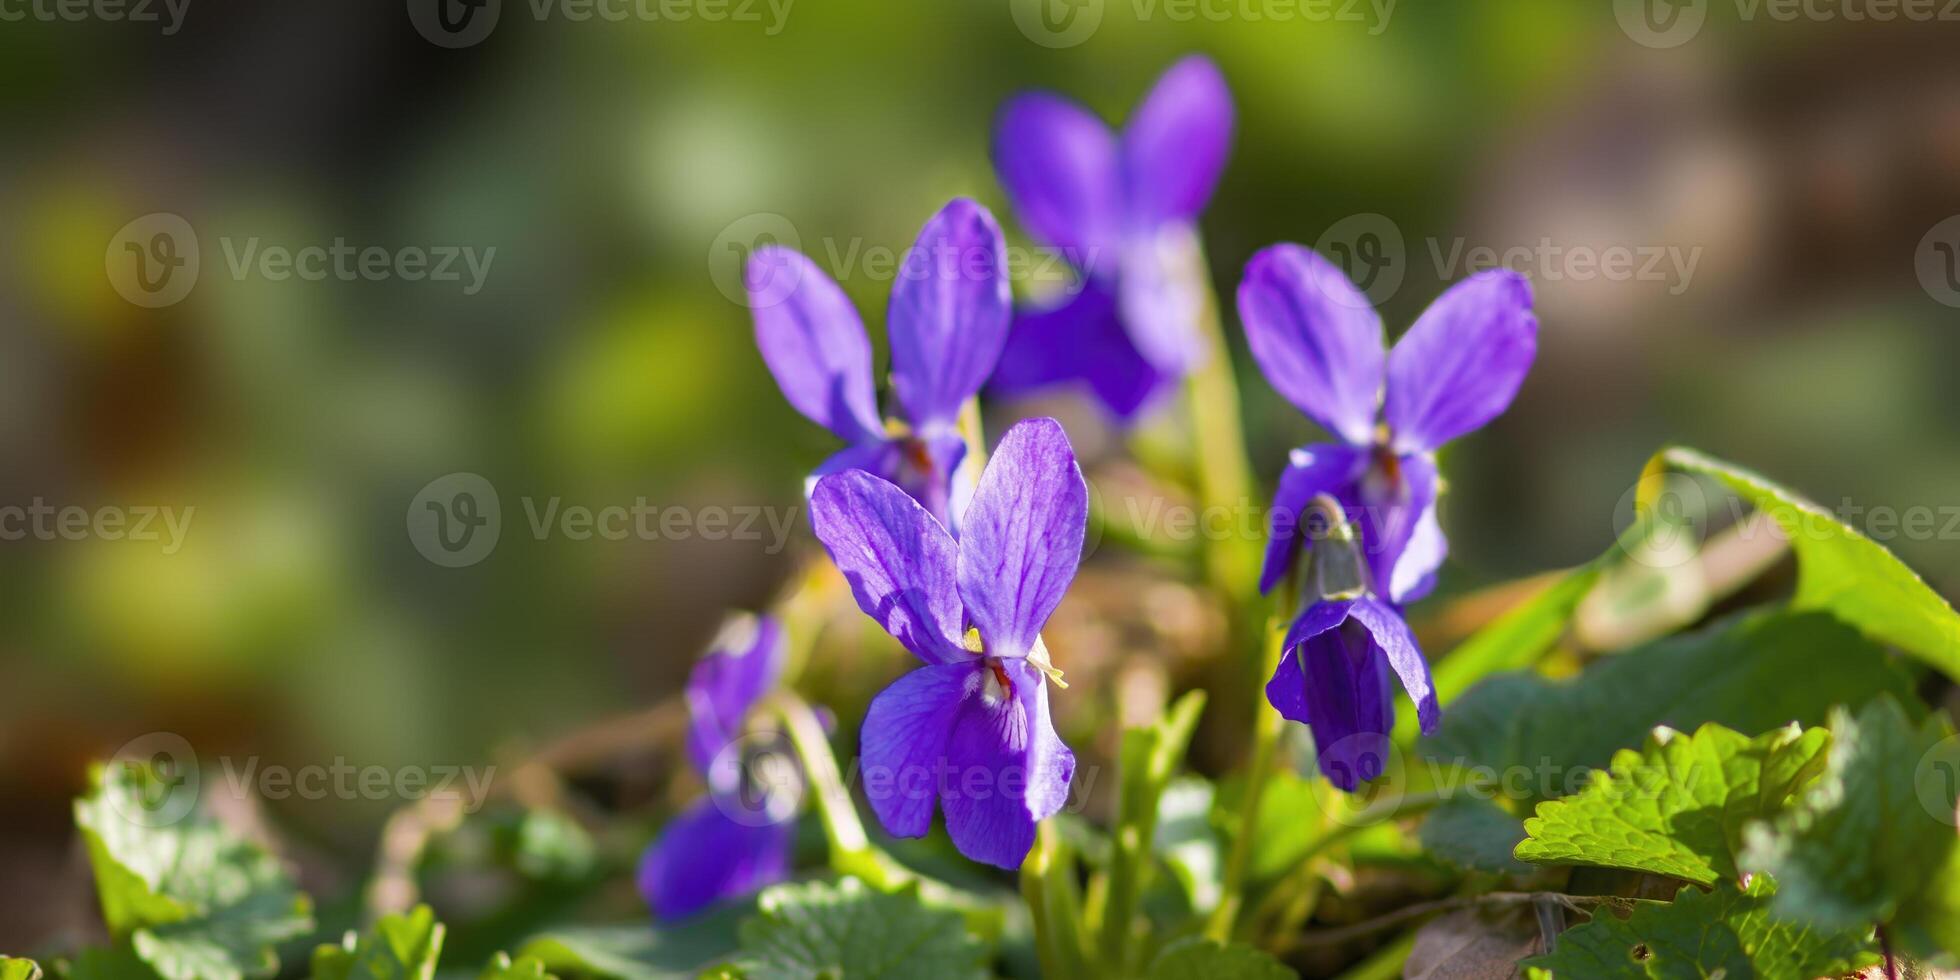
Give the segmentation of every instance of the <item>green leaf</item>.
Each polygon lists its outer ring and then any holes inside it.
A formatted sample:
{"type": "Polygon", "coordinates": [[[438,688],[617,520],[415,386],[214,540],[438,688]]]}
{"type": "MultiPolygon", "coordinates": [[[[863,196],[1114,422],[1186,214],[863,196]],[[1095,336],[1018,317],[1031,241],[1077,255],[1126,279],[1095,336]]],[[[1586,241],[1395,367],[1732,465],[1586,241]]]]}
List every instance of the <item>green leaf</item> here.
{"type": "Polygon", "coordinates": [[[557,980],[552,974],[548,973],[543,962],[535,958],[520,958],[514,962],[507,953],[498,953],[478,976],[478,980],[557,980]]]}
{"type": "MultiPolygon", "coordinates": [[[[1595,561],[1565,574],[1556,582],[1499,616],[1438,660],[1432,674],[1439,698],[1447,703],[1482,678],[1495,673],[1529,667],[1564,634],[1578,606],[1596,584],[1605,561],[1621,553],[1617,547],[1595,561]]],[[[1407,721],[1413,732],[1414,719],[1412,713],[1407,721]]]]}
{"type": "Polygon", "coordinates": [[[1648,464],[1648,475],[1661,466],[1714,478],[1773,519],[1790,541],[1799,561],[1798,582],[1791,608],[1825,610],[1876,639],[1910,652],[1951,677],[1960,678],[1960,618],[1951,605],[1895,556],[1818,505],[1756,473],[1686,448],[1667,448],[1648,464]]]}
{"type": "Polygon", "coordinates": [[[1439,733],[1422,746],[1429,759],[1469,771],[1488,766],[1487,776],[1509,781],[1506,788],[1532,799],[1553,799],[1583,789],[1585,771],[1607,765],[1616,750],[1642,745],[1650,729],[1663,725],[1685,731],[1712,722],[1741,731],[1765,731],[1793,721],[1808,725],[1821,723],[1832,703],[1860,704],[1882,693],[1911,697],[1911,679],[1872,642],[1825,614],[1772,611],[1742,614],[1696,632],[1669,637],[1595,662],[1574,679],[1550,680],[1528,671],[1487,678],[1448,707],[1439,733]]]}
{"type": "Polygon", "coordinates": [[[182,782],[167,780],[149,765],[125,762],[93,769],[91,794],[75,802],[75,818],[88,848],[105,920],[116,939],[127,940],[136,955],[167,980],[240,980],[244,977],[270,975],[279,969],[274,947],[311,931],[310,903],[273,856],[190,806],[182,782]]]}
{"type": "Polygon", "coordinates": [[[757,980],[779,980],[829,978],[984,978],[987,949],[967,932],[960,914],[923,906],[912,893],[878,893],[852,877],[833,884],[818,882],[772,886],[758,897],[758,915],[742,924],[741,932],[743,955],[737,964],[744,976],[757,980]]]}
{"type": "Polygon", "coordinates": [[[1916,728],[1896,702],[1883,698],[1868,705],[1854,717],[1842,710],[1832,713],[1833,742],[1823,774],[1790,811],[1770,826],[1751,827],[1742,863],[1746,869],[1773,874],[1779,883],[1778,908],[1787,916],[1842,929],[1890,921],[1903,904],[1915,899],[1947,860],[1955,845],[1953,784],[1927,787],[1935,798],[1923,800],[1916,779],[1923,761],[1934,754],[1950,731],[1937,716],[1916,728]]]}
{"type": "MultiPolygon", "coordinates": [[[[1269,777],[1260,802],[1259,813],[1248,861],[1248,876],[1251,881],[1265,881],[1293,870],[1318,840],[1321,834],[1320,802],[1310,781],[1288,770],[1277,770],[1269,777]]],[[[1243,775],[1230,778],[1218,786],[1211,820],[1221,839],[1229,841],[1239,828],[1245,792],[1243,775]]]]}
{"type": "Polygon", "coordinates": [[[42,970],[36,962],[28,959],[0,956],[0,980],[39,980],[42,976],[42,970]]]}
{"type": "Polygon", "coordinates": [[[1225,945],[1200,937],[1186,937],[1170,944],[1152,961],[1146,980],[1294,980],[1297,974],[1263,951],[1238,943],[1225,945]]]}
{"type": "Polygon", "coordinates": [[[385,915],[363,934],[348,933],[339,945],[316,946],[311,963],[313,980],[428,980],[434,975],[446,930],[428,906],[418,906],[406,915],[385,915]]]}
{"type": "Polygon", "coordinates": [[[754,903],[732,903],[696,915],[672,927],[653,928],[643,923],[615,926],[566,927],[549,931],[524,943],[516,952],[518,959],[534,958],[554,973],[618,980],[675,980],[694,977],[707,967],[727,960],[738,949],[737,930],[742,919],[754,912],[754,903]]]}
{"type": "Polygon", "coordinates": [[[1710,723],[1689,737],[1667,728],[1655,729],[1642,751],[1624,750],[1614,757],[1610,771],[1596,772],[1584,791],[1567,799],[1542,803],[1524,826],[1529,838],[1516,848],[1516,858],[1538,863],[1606,866],[1672,876],[1705,885],[1740,878],[1735,860],[1746,823],[1782,813],[1797,790],[1821,769],[1830,735],[1823,729],[1800,730],[1794,724],[1753,739],[1710,723]]]}
{"type": "Polygon", "coordinates": [[[1524,823],[1489,800],[1472,797],[1459,797],[1445,802],[1429,813],[1420,827],[1419,839],[1424,850],[1433,856],[1465,869],[1512,875],[1529,874],[1533,868],[1513,857],[1513,851],[1525,837],[1524,823]]]}
{"type": "Polygon", "coordinates": [[[1221,896],[1222,859],[1218,836],[1210,823],[1214,794],[1211,783],[1199,777],[1182,777],[1172,781],[1165,789],[1159,800],[1153,850],[1177,880],[1192,910],[1205,914],[1215,908],[1221,896]]]}
{"type": "Polygon", "coordinates": [[[1136,913],[1152,867],[1151,855],[1160,798],[1180,765],[1207,699],[1202,689],[1183,694],[1155,723],[1123,731],[1119,757],[1119,793],[1100,941],[1102,955],[1119,973],[1140,966],[1135,939],[1136,913]]]}
{"type": "Polygon", "coordinates": [[[1521,967],[1549,970],[1561,980],[1616,980],[1620,978],[1659,978],[1697,980],[1721,976],[1736,980],[1808,980],[1845,975],[1875,961],[1867,928],[1844,931],[1821,930],[1783,922],[1770,913],[1776,884],[1758,875],[1744,892],[1725,881],[1710,893],[1692,885],[1684,886],[1672,902],[1639,902],[1625,920],[1600,907],[1590,922],[1560,934],[1553,953],[1521,961],[1521,967]]]}

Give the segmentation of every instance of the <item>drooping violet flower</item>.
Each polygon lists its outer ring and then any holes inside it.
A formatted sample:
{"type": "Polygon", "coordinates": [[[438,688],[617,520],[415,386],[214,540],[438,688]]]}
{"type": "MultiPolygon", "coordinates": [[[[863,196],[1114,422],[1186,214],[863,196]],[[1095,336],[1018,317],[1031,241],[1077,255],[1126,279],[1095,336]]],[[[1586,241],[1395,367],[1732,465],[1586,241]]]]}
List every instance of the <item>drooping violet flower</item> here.
{"type": "Polygon", "coordinates": [[[963,403],[978,392],[994,369],[1007,334],[1012,306],[1001,231],[989,211],[969,199],[955,199],[942,208],[924,227],[900,266],[887,313],[896,413],[889,423],[880,418],[873,378],[871,348],[860,318],[839,286],[804,255],[782,246],[763,247],[751,255],[744,275],[759,349],[785,396],[795,408],[850,444],[820,466],[813,477],[860,468],[901,486],[945,525],[955,529],[972,481],[960,475],[966,448],[956,425],[963,403]]]}
{"type": "Polygon", "coordinates": [[[1021,421],[1006,434],[981,475],[958,542],[937,521],[893,484],[859,470],[821,479],[812,497],[814,530],[846,577],[861,608],[926,663],[883,690],[871,703],[861,730],[862,776],[872,808],[888,831],[900,837],[920,837],[929,830],[936,800],[954,845],[971,860],[1011,869],[1019,866],[1033,844],[1036,824],[1064,805],[1075,757],[1053,730],[1043,675],[1060,682],[1039,632],[1074,577],[1086,531],[1087,489],[1066,435],[1052,418],[1021,421]]]}
{"type": "Polygon", "coordinates": [[[1373,594],[1400,605],[1427,594],[1448,547],[1435,515],[1438,483],[1434,452],[1447,442],[1482,426],[1507,409],[1535,357],[1537,326],[1530,287],[1524,276],[1509,270],[1481,271],[1446,290],[1384,356],[1382,322],[1365,297],[1336,266],[1303,246],[1280,243],[1253,256],[1238,290],[1238,306],[1252,354],[1272,386],[1340,442],[1296,448],[1276,492],[1261,586],[1267,592],[1285,575],[1301,546],[1296,526],[1302,507],[1318,493],[1333,496],[1360,530],[1373,594]]]}
{"type": "Polygon", "coordinates": [[[1368,572],[1354,533],[1334,497],[1321,493],[1308,504],[1309,516],[1303,523],[1314,532],[1309,560],[1314,564],[1308,587],[1309,602],[1291,625],[1283,644],[1283,656],[1265,690],[1269,702],[1283,717],[1309,726],[1315,744],[1317,766],[1330,782],[1347,793],[1382,774],[1394,721],[1391,671],[1417,706],[1420,731],[1431,735],[1440,721],[1440,710],[1428,666],[1409,627],[1395,607],[1367,592],[1368,572]]]}
{"type": "Polygon", "coordinates": [[[685,689],[690,716],[685,746],[690,761],[708,782],[709,794],[669,822],[642,857],[638,872],[639,890],[659,920],[681,919],[720,901],[744,896],[788,877],[794,828],[792,794],[764,795],[759,802],[745,781],[752,777],[737,745],[745,719],[755,703],[777,685],[786,654],[781,625],[773,618],[744,616],[730,621],[707,654],[694,665],[685,689]]]}
{"type": "Polygon", "coordinates": [[[1133,419],[1173,382],[1198,365],[1209,351],[1197,324],[1209,301],[1196,220],[1212,193],[1229,151],[1233,125],[1232,98],[1221,74],[1207,58],[1191,55],[1167,69],[1118,135],[1087,109],[1058,95],[1037,92],[1018,96],[1002,107],[992,149],[996,170],[1024,229],[1046,244],[1064,250],[1083,281],[1079,289],[1057,306],[1020,313],[991,386],[1008,395],[1061,383],[1084,383],[1119,420],[1133,419]]]}

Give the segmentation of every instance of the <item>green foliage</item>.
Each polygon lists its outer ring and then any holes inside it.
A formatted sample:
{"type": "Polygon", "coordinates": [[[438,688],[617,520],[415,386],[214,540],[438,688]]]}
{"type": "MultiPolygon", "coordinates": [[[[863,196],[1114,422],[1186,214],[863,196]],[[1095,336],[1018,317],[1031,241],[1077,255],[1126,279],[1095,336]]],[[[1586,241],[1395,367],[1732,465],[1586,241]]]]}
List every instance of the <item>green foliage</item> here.
{"type": "Polygon", "coordinates": [[[1665,449],[1648,464],[1648,475],[1663,467],[1714,478],[1773,519],[1792,543],[1799,561],[1798,584],[1790,605],[1793,610],[1824,610],[1880,641],[1895,645],[1927,662],[1950,677],[1960,678],[1960,618],[1950,604],[1888,550],[1840,521],[1823,508],[1756,473],[1686,448],[1665,449]]]}
{"type": "Polygon", "coordinates": [[[1199,937],[1187,937],[1170,944],[1153,960],[1146,976],[1148,980],[1291,980],[1297,975],[1266,952],[1238,943],[1224,945],[1199,937]]]}
{"type": "Polygon", "coordinates": [[[534,958],[522,958],[513,962],[508,954],[498,953],[478,976],[478,980],[557,980],[552,974],[548,973],[542,961],[534,958]]]}
{"type": "Polygon", "coordinates": [[[1116,965],[1127,960],[1133,967],[1138,946],[1134,936],[1136,909],[1151,867],[1160,799],[1182,761],[1206,701],[1204,691],[1191,691],[1182,697],[1151,725],[1126,730],[1123,734],[1119,762],[1119,801],[1112,843],[1108,896],[1100,942],[1103,957],[1116,965]]]}
{"type": "Polygon", "coordinates": [[[28,959],[0,956],[0,980],[39,980],[42,976],[42,970],[36,962],[28,959]]]}
{"type": "Polygon", "coordinates": [[[1532,774],[1521,782],[1534,798],[1547,799],[1578,791],[1580,770],[1605,767],[1616,750],[1638,746],[1656,725],[1689,731],[1711,722],[1742,731],[1764,731],[1789,722],[1820,724],[1832,703],[1860,704],[1883,692],[1910,698],[1911,682],[1873,643],[1822,613],[1757,612],[1734,617],[1697,632],[1663,639],[1592,664],[1576,678],[1554,681],[1527,671],[1488,678],[1446,708],[1440,732],[1424,746],[1431,760],[1532,774]]]}
{"type": "MultiPolygon", "coordinates": [[[[1582,600],[1594,586],[1606,561],[1619,553],[1617,548],[1596,560],[1567,574],[1546,589],[1508,611],[1457,646],[1433,666],[1433,678],[1439,698],[1447,704],[1484,677],[1492,674],[1529,667],[1560,639],[1582,600]]],[[[1413,735],[1416,723],[1413,713],[1398,719],[1398,736],[1413,735]]]]}
{"type": "Polygon", "coordinates": [[[1215,792],[1209,782],[1199,777],[1180,777],[1167,785],[1160,798],[1152,849],[1178,882],[1191,909],[1204,914],[1217,906],[1221,891],[1222,857],[1217,834],[1210,821],[1215,792]]]}
{"type": "Polygon", "coordinates": [[[1753,739],[1710,723],[1688,737],[1665,727],[1654,731],[1642,751],[1625,750],[1615,755],[1609,772],[1596,772],[1584,791],[1567,799],[1542,803],[1524,826],[1530,837],[1515,849],[1518,859],[1541,863],[1609,866],[1670,876],[1706,885],[1739,878],[1735,855],[1740,850],[1745,824],[1781,813],[1797,790],[1821,769],[1829,736],[1824,730],[1786,727],[1753,739]]]}
{"type": "MultiPolygon", "coordinates": [[[[92,770],[90,794],[74,803],[75,819],[87,845],[104,917],[113,937],[165,980],[231,980],[272,974],[279,968],[274,946],[311,931],[310,903],[273,856],[189,805],[184,785],[167,779],[147,765],[120,763],[92,770]]],[[[109,976],[113,957],[96,957],[89,968],[109,976]]]]}
{"type": "Polygon", "coordinates": [[[1902,906],[1917,899],[1948,860],[1955,846],[1953,786],[1950,781],[1925,787],[1933,798],[1922,798],[1916,776],[1950,732],[1942,720],[1933,717],[1916,727],[1897,703],[1881,698],[1853,716],[1847,711],[1833,712],[1833,742],[1824,772],[1791,811],[1770,825],[1751,828],[1742,862],[1746,869],[1774,874],[1779,884],[1778,912],[1828,928],[1847,928],[1890,921],[1902,906]]]}
{"type": "Polygon", "coordinates": [[[1562,932],[1552,953],[1522,961],[1521,965],[1536,971],[1549,971],[1562,980],[1617,980],[1621,978],[1659,978],[1691,980],[1725,976],[1729,980],[1806,980],[1843,975],[1875,960],[1868,928],[1837,931],[1794,925],[1771,915],[1775,884],[1759,876],[1744,891],[1725,881],[1708,893],[1692,885],[1684,886],[1673,902],[1640,902],[1624,920],[1601,906],[1588,924],[1562,932]]]}
{"type": "Polygon", "coordinates": [[[347,933],[340,945],[320,945],[312,955],[312,980],[429,980],[433,977],[443,944],[445,929],[428,906],[418,906],[406,915],[383,916],[364,934],[347,933]]]}
{"type": "Polygon", "coordinates": [[[738,928],[742,919],[754,912],[754,906],[736,903],[707,911],[672,926],[655,927],[642,922],[616,926],[585,926],[554,929],[523,944],[515,953],[521,959],[535,959],[552,972],[610,980],[672,980],[690,978],[734,955],[738,947],[738,928]]]}
{"type": "Polygon", "coordinates": [[[1433,856],[1466,869],[1501,874],[1520,875],[1529,873],[1533,869],[1512,855],[1525,836],[1524,823],[1491,801],[1472,797],[1462,797],[1447,801],[1430,812],[1421,825],[1418,838],[1424,850],[1433,856]]]}
{"type": "Polygon", "coordinates": [[[933,978],[985,977],[986,947],[968,933],[959,913],[924,906],[911,891],[892,894],[873,891],[855,878],[844,878],[834,884],[822,882],[778,885],[764,891],[757,900],[758,915],[741,926],[742,954],[736,964],[742,975],[753,980],[816,980],[820,978],[933,978]]]}

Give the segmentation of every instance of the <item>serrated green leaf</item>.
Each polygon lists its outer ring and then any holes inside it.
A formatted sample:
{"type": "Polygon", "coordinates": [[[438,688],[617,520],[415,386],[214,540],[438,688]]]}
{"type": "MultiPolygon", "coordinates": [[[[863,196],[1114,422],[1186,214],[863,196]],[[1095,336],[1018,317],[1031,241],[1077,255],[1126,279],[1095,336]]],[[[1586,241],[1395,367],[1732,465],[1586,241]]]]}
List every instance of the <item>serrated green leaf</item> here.
{"type": "Polygon", "coordinates": [[[340,945],[323,945],[316,947],[311,960],[312,980],[427,980],[434,976],[446,930],[428,906],[418,906],[407,915],[385,915],[363,934],[348,933],[340,945]]]}
{"type": "Polygon", "coordinates": [[[1929,787],[1941,796],[1931,805],[1922,799],[1916,778],[1921,764],[1951,732],[1937,716],[1915,728],[1899,704],[1888,698],[1872,702],[1856,715],[1835,710],[1831,722],[1833,742],[1823,774],[1790,811],[1770,825],[1750,828],[1742,866],[1774,875],[1779,883],[1778,907],[1786,916],[1841,928],[1890,921],[1901,906],[1917,897],[1955,849],[1952,785],[1929,787]]]}
{"type": "Polygon", "coordinates": [[[677,980],[695,977],[705,969],[729,959],[738,950],[738,924],[755,910],[752,902],[728,904],[699,914],[671,926],[651,927],[644,923],[614,926],[556,928],[526,941],[514,955],[539,960],[550,972],[609,980],[677,980]]]}
{"type": "Polygon", "coordinates": [[[1564,800],[1544,802],[1523,826],[1530,837],[1517,847],[1515,857],[1528,862],[1616,867],[1681,878],[1704,885],[1740,878],[1735,858],[1747,823],[1782,813],[1799,787],[1822,768],[1829,733],[1822,729],[1782,728],[1753,739],[1710,723],[1688,737],[1667,728],[1655,730],[1642,751],[1624,750],[1615,755],[1609,771],[1596,772],[1585,790],[1564,800]]]}
{"type": "Polygon", "coordinates": [[[1554,952],[1522,961],[1520,967],[1549,971],[1561,980],[1619,980],[1625,978],[1664,980],[1707,980],[1716,976],[1734,980],[1807,980],[1844,975],[1876,960],[1868,929],[1843,931],[1819,930],[1783,921],[1770,913],[1776,884],[1758,875],[1744,892],[1725,881],[1708,893],[1693,885],[1684,886],[1672,902],[1639,902],[1625,920],[1600,907],[1590,922],[1559,934],[1554,952]]]}
{"type": "Polygon", "coordinates": [[[557,980],[547,971],[543,962],[535,958],[526,957],[513,961],[507,953],[498,953],[478,976],[478,980],[557,980]]]}
{"type": "Polygon", "coordinates": [[[817,980],[821,978],[932,978],[985,977],[986,947],[968,933],[959,913],[925,907],[912,893],[878,893],[852,877],[833,884],[818,882],[772,886],[758,896],[758,914],[741,925],[742,955],[736,964],[744,976],[758,980],[817,980]]]}
{"type": "Polygon", "coordinates": [[[120,763],[93,769],[91,794],[75,802],[75,818],[87,845],[105,918],[113,935],[128,942],[137,955],[165,980],[231,980],[273,974],[279,966],[273,947],[311,931],[310,904],[275,858],[203,813],[188,809],[180,815],[153,805],[157,799],[169,797],[173,786],[146,764],[120,763]]]}
{"type": "Polygon", "coordinates": [[[1462,868],[1500,874],[1521,875],[1529,873],[1534,869],[1513,856],[1514,850],[1525,837],[1524,823],[1489,800],[1472,797],[1462,797],[1447,801],[1430,812],[1420,827],[1419,840],[1426,853],[1462,868]]]}
{"type": "Polygon", "coordinates": [[[1685,448],[1665,449],[1648,468],[1651,473],[1657,463],[1678,470],[1712,477],[1776,521],[1796,552],[1799,568],[1792,608],[1825,610],[1876,639],[1900,647],[1952,677],[1960,679],[1960,618],[1951,605],[1887,549],[1845,524],[1818,505],[1752,471],[1685,448]]]}
{"type": "Polygon", "coordinates": [[[1165,947],[1152,962],[1147,975],[1148,980],[1295,980],[1296,974],[1264,951],[1238,943],[1225,945],[1200,937],[1185,937],[1165,947]]]}
{"type": "Polygon", "coordinates": [[[28,959],[0,956],[0,980],[39,980],[42,976],[42,970],[35,961],[28,959]]]}
{"type": "Polygon", "coordinates": [[[1575,678],[1554,681],[1526,671],[1487,678],[1448,707],[1439,733],[1422,745],[1431,760],[1464,768],[1487,766],[1499,776],[1520,775],[1510,785],[1533,799],[1552,799],[1580,790],[1585,771],[1607,766],[1615,751],[1640,745],[1654,726],[1691,730],[1711,722],[1742,731],[1765,731],[1793,721],[1808,725],[1821,723],[1833,703],[1861,704],[1882,693],[1910,698],[1911,679],[1874,644],[1826,614],[1771,611],[1738,615],[1697,632],[1670,637],[1597,661],[1575,678]]]}

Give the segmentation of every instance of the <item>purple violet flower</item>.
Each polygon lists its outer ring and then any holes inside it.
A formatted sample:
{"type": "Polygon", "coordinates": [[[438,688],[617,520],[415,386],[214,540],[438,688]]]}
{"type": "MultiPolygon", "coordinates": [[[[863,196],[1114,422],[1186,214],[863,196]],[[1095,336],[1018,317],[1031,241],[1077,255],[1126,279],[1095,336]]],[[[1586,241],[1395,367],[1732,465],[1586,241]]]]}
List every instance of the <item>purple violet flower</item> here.
{"type": "Polygon", "coordinates": [[[778,684],[786,653],[781,625],[772,618],[744,616],[731,621],[705,656],[693,666],[685,691],[690,714],[686,743],[688,758],[708,782],[709,794],[669,822],[643,856],[638,872],[639,890],[659,920],[681,919],[720,901],[744,896],[788,877],[794,829],[793,815],[773,804],[795,794],[765,798],[762,810],[750,803],[746,760],[728,753],[741,736],[743,723],[752,706],[778,684]]]}
{"type": "Polygon", "coordinates": [[[849,582],[860,607],[925,663],[883,690],[869,706],[860,737],[865,789],[873,810],[888,831],[900,837],[920,837],[929,830],[936,800],[956,848],[972,860],[1010,869],[1018,867],[1033,844],[1036,823],[1058,811],[1065,801],[1076,760],[1052,728],[1044,677],[1061,682],[1039,633],[1075,575],[1086,530],[1087,488],[1066,435],[1055,419],[1023,420],[1007,432],[979,479],[959,540],[898,487],[863,470],[830,475],[820,480],[811,499],[815,531],[849,582]]]}
{"type": "Polygon", "coordinates": [[[1118,135],[1087,109],[1058,95],[1037,92],[1017,96],[1004,106],[997,122],[993,153],[996,169],[1024,229],[1042,242],[1064,250],[1083,281],[1079,289],[1055,307],[1019,313],[991,387],[1007,395],[1062,383],[1084,383],[1118,419],[1131,420],[1208,354],[1199,326],[1209,289],[1195,222],[1212,193],[1229,151],[1233,126],[1231,94],[1216,66],[1203,56],[1190,56],[1168,68],[1118,135]]]}
{"type": "Polygon", "coordinates": [[[1408,626],[1394,607],[1370,595],[1341,599],[1322,599],[1309,606],[1292,625],[1285,642],[1286,653],[1266,687],[1267,700],[1284,717],[1310,726],[1320,772],[1345,793],[1381,775],[1394,719],[1393,695],[1389,677],[1391,669],[1416,703],[1421,732],[1431,734],[1440,720],[1440,710],[1427,665],[1408,626]]]}
{"type": "Polygon", "coordinates": [[[1011,303],[1002,233],[990,212],[970,199],[954,199],[924,226],[898,271],[887,314],[897,418],[885,423],[877,410],[870,344],[859,316],[840,287],[802,253],[776,245],[753,252],[744,273],[759,349],[789,403],[842,438],[850,445],[821,465],[812,477],[861,468],[901,486],[946,526],[954,528],[972,486],[958,475],[966,449],[956,426],[963,403],[978,392],[994,369],[1009,328],[1011,303]]]}
{"type": "Polygon", "coordinates": [[[1473,275],[1446,290],[1384,356],[1382,323],[1367,299],[1336,266],[1306,247],[1280,243],[1253,256],[1238,290],[1238,306],[1252,354],[1272,386],[1340,442],[1296,448],[1276,492],[1261,586],[1267,592],[1291,569],[1300,544],[1298,517],[1310,499],[1325,492],[1337,500],[1360,533],[1373,594],[1401,605],[1428,593],[1448,547],[1435,515],[1438,483],[1434,452],[1447,442],[1482,426],[1507,409],[1535,357],[1537,328],[1529,282],[1513,270],[1490,270],[1473,275]]]}

